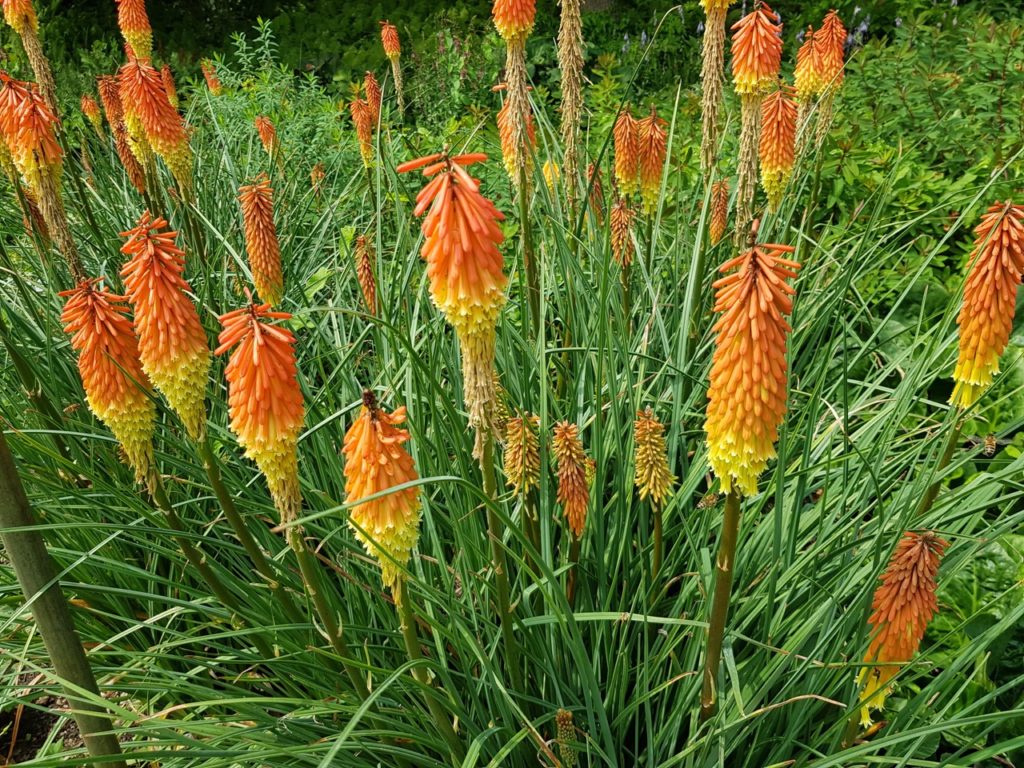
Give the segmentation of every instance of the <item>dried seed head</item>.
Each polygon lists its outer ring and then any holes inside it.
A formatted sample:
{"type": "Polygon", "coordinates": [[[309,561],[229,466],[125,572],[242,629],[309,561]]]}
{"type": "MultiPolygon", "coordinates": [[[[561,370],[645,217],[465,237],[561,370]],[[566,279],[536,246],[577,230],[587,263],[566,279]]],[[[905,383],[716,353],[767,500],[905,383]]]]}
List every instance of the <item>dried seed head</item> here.
{"type": "Polygon", "coordinates": [[[356,238],[354,252],[357,277],[365,300],[368,313],[372,315],[377,315],[376,284],[374,274],[375,253],[372,245],[365,235],[360,235],[356,238]]]}
{"type": "Polygon", "coordinates": [[[713,183],[711,198],[711,215],[709,227],[710,244],[715,245],[723,238],[728,226],[729,192],[729,179],[724,179],[713,183]]]}
{"type": "Polygon", "coordinates": [[[575,729],[572,712],[560,708],[555,714],[556,730],[557,728],[556,742],[559,748],[559,754],[563,768],[576,768],[578,757],[577,752],[572,745],[575,741],[575,729]]]}

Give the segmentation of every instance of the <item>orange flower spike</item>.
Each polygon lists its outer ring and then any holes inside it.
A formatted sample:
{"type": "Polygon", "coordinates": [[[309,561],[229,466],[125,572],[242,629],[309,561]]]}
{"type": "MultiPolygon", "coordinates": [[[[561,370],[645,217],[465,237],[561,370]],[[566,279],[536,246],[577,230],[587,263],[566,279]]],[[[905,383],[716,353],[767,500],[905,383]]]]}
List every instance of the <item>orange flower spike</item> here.
{"type": "Polygon", "coordinates": [[[387,58],[392,61],[396,60],[400,57],[401,49],[400,41],[397,28],[388,21],[381,21],[381,38],[383,49],[387,58]]]}
{"type": "Polygon", "coordinates": [[[352,100],[349,105],[351,115],[358,139],[360,152],[365,167],[370,167],[373,159],[373,130],[372,109],[366,100],[358,98],[352,100]]]}
{"type": "Polygon", "coordinates": [[[712,362],[705,429],[708,439],[709,461],[725,492],[730,492],[735,484],[744,495],[751,496],[757,494],[757,479],[775,453],[778,428],[786,411],[787,387],[786,343],[790,328],[785,318],[791,311],[794,289],[785,281],[795,277],[799,264],[784,257],[795,250],[791,245],[757,245],[722,265],[720,271],[729,274],[715,282],[716,300],[714,311],[722,313],[715,325],[716,344],[712,362]]]}
{"type": "Polygon", "coordinates": [[[169,231],[167,220],[151,217],[148,211],[143,213],[135,227],[120,235],[128,240],[120,251],[130,257],[121,271],[128,298],[134,309],[134,325],[139,341],[139,352],[143,370],[180,417],[189,436],[200,440],[206,432],[206,414],[204,400],[210,360],[206,336],[194,304],[186,293],[192,289],[184,278],[185,254],[176,244],[177,232],[169,231]]]}
{"type": "Polygon", "coordinates": [[[102,136],[103,132],[103,119],[99,105],[91,95],[86,94],[81,97],[80,105],[82,112],[97,133],[102,136]]]}
{"type": "Polygon", "coordinates": [[[762,186],[765,190],[770,211],[777,210],[792,173],[795,160],[795,152],[798,110],[790,87],[784,86],[764,98],[761,105],[760,165],[762,186]]]}
{"type": "Polygon", "coordinates": [[[261,115],[255,118],[254,125],[258,134],[263,147],[269,156],[274,156],[278,150],[278,138],[276,129],[271,120],[265,116],[261,115]]]}
{"type": "Polygon", "coordinates": [[[357,278],[363,294],[368,313],[372,315],[377,315],[376,283],[374,273],[374,249],[365,235],[360,235],[356,238],[354,251],[356,266],[357,278]]]}
{"type": "Polygon", "coordinates": [[[631,227],[634,215],[626,199],[621,197],[613,204],[610,215],[610,229],[612,250],[613,256],[620,267],[624,269],[630,266],[635,255],[635,251],[631,235],[631,227]]]}
{"type": "Polygon", "coordinates": [[[991,385],[994,375],[999,372],[1000,358],[1008,343],[1014,320],[1017,292],[1024,269],[1024,207],[1008,201],[990,206],[975,230],[975,245],[969,260],[970,270],[965,283],[963,302],[958,318],[960,332],[958,360],[954,372],[955,386],[949,402],[964,408],[973,405],[991,385]]]}
{"type": "Polygon", "coordinates": [[[625,105],[618,116],[613,129],[614,159],[614,171],[619,188],[624,196],[632,195],[639,190],[639,181],[640,161],[639,156],[640,148],[639,123],[633,116],[629,105],[625,105]]]}
{"type": "Polygon", "coordinates": [[[911,661],[917,652],[927,626],[938,610],[936,577],[940,561],[949,543],[930,532],[907,532],[899,542],[881,579],[881,583],[874,595],[869,623],[875,631],[863,661],[881,666],[862,668],[857,680],[862,687],[861,695],[862,709],[861,724],[866,727],[871,725],[870,709],[883,709],[892,678],[899,672],[899,667],[886,663],[911,661]]]}
{"type": "Polygon", "coordinates": [[[588,475],[588,459],[585,453],[577,425],[565,421],[555,424],[552,443],[558,481],[557,500],[562,505],[567,520],[574,535],[577,539],[581,538],[584,530],[590,494],[590,481],[588,475]]]}
{"type": "Polygon", "coordinates": [[[57,120],[46,104],[42,96],[33,85],[19,82],[4,76],[2,92],[0,92],[0,130],[6,140],[12,159],[31,191],[38,196],[41,192],[42,176],[46,175],[59,185],[63,159],[63,152],[56,139],[57,120]]]}
{"type": "Polygon", "coordinates": [[[266,478],[271,496],[284,524],[298,518],[302,502],[298,476],[297,442],[304,418],[303,399],[297,376],[293,333],[269,321],[290,319],[290,314],[271,311],[269,304],[254,304],[221,316],[222,331],[215,354],[220,355],[233,349],[225,371],[228,388],[230,426],[248,458],[252,459],[266,478]]]}
{"type": "Polygon", "coordinates": [[[500,35],[507,44],[513,45],[517,44],[521,45],[533,30],[536,12],[536,0],[494,0],[492,11],[494,24],[500,35]]]}
{"type": "Polygon", "coordinates": [[[346,433],[343,446],[346,501],[350,506],[350,522],[356,537],[371,555],[380,561],[382,581],[386,587],[393,588],[403,568],[407,565],[417,541],[421,510],[418,487],[412,487],[389,493],[371,501],[356,503],[367,497],[419,479],[412,457],[403,446],[410,438],[408,431],[397,426],[406,420],[406,409],[402,406],[390,414],[377,407],[372,393],[365,391],[359,415],[346,433]]]}
{"type": "Polygon", "coordinates": [[[164,64],[160,71],[162,83],[169,102],[176,111],[180,105],[175,82],[172,70],[168,64],[164,64]]]}
{"type": "Polygon", "coordinates": [[[794,72],[796,97],[800,102],[805,103],[821,92],[823,88],[823,66],[820,47],[817,41],[817,36],[812,26],[808,26],[803,42],[797,53],[796,67],[794,72]]]}
{"type": "Polygon", "coordinates": [[[382,102],[382,94],[380,86],[375,75],[372,71],[366,71],[364,78],[364,88],[366,95],[366,100],[370,110],[371,125],[376,126],[379,121],[380,113],[382,102]]]}
{"type": "Polygon", "coordinates": [[[777,80],[781,62],[782,44],[781,34],[782,28],[777,16],[766,3],[755,4],[754,10],[735,23],[731,28],[734,33],[731,44],[733,81],[736,93],[741,95],[762,93],[769,89],[777,80]]]}
{"type": "MultiPolygon", "coordinates": [[[[477,450],[482,449],[481,432],[494,428],[494,409],[496,402],[494,366],[495,324],[505,301],[506,276],[503,271],[503,258],[499,248],[504,238],[499,224],[504,218],[491,201],[481,194],[478,183],[471,178],[461,163],[469,164],[483,160],[483,155],[466,155],[446,161],[418,196],[415,215],[427,214],[421,227],[425,240],[420,253],[426,262],[432,300],[456,331],[462,351],[463,383],[470,424],[477,432],[477,450]]],[[[428,176],[435,156],[400,165],[403,172],[425,167],[428,176]]]]}
{"type": "Polygon", "coordinates": [[[152,30],[149,22],[144,0],[117,0],[117,9],[118,25],[124,39],[131,47],[137,57],[148,60],[152,55],[152,30]]]}
{"type": "Polygon", "coordinates": [[[283,298],[284,290],[280,248],[273,216],[273,192],[267,174],[261,174],[253,184],[242,186],[239,191],[239,199],[241,203],[246,247],[254,283],[261,299],[270,306],[279,304],[283,298]]]}
{"type": "Polygon", "coordinates": [[[818,34],[815,39],[820,44],[819,53],[822,68],[821,77],[821,88],[825,90],[837,88],[842,84],[844,77],[844,55],[847,31],[835,10],[830,10],[824,18],[818,34]]]}
{"type": "Polygon", "coordinates": [[[711,202],[712,207],[709,228],[709,236],[711,245],[715,245],[721,240],[725,233],[728,225],[729,193],[729,178],[714,183],[712,187],[711,202]]]}
{"type": "Polygon", "coordinates": [[[66,332],[71,334],[71,345],[78,353],[78,368],[90,410],[109,428],[123,448],[139,482],[145,481],[153,466],[152,440],[155,420],[155,408],[149,393],[150,385],[141,365],[137,340],[122,297],[114,295],[97,285],[98,279],[82,281],[76,288],[58,294],[67,299],[60,317],[66,332]]]}
{"type": "Polygon", "coordinates": [[[653,105],[651,113],[637,123],[638,147],[638,182],[645,213],[651,215],[656,207],[660,191],[662,174],[667,154],[667,135],[664,127],[665,121],[657,116],[653,105]]]}
{"type": "Polygon", "coordinates": [[[223,90],[223,86],[218,76],[214,62],[208,59],[201,60],[201,67],[208,89],[213,96],[219,96],[223,90]]]}
{"type": "Polygon", "coordinates": [[[3,12],[6,21],[19,35],[23,35],[26,29],[32,32],[38,32],[38,21],[32,0],[2,0],[3,12]]]}
{"type": "Polygon", "coordinates": [[[169,101],[159,72],[144,60],[132,58],[121,68],[118,78],[121,102],[125,109],[129,132],[133,132],[132,121],[137,121],[148,143],[156,153],[162,157],[179,185],[190,191],[192,176],[192,155],[183,119],[169,101]]]}

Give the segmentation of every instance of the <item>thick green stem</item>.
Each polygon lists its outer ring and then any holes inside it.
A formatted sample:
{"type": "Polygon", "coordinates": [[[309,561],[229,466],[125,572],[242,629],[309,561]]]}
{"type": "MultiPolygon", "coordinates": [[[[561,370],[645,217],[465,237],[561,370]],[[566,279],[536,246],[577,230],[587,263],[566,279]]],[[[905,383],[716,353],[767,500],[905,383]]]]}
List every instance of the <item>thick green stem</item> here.
{"type": "Polygon", "coordinates": [[[4,436],[0,431],[0,532],[0,537],[27,602],[31,600],[31,609],[56,675],[65,683],[64,690],[87,751],[91,757],[103,759],[102,765],[112,768],[125,768],[125,762],[115,758],[122,753],[117,737],[113,732],[111,716],[103,706],[98,686],[74,627],[72,616],[59,585],[57,571],[38,530],[32,529],[36,522],[4,436]],[[83,697],[82,691],[92,695],[83,697]]]}
{"type": "Polygon", "coordinates": [[[631,289],[631,267],[627,264],[623,264],[620,271],[620,275],[623,299],[623,315],[626,327],[627,334],[631,335],[632,331],[632,312],[631,289]]]}
{"type": "Polygon", "coordinates": [[[233,498],[223,482],[218,464],[212,450],[208,434],[201,440],[196,441],[196,445],[215,494],[225,515],[256,570],[268,586],[282,609],[293,622],[305,624],[306,618],[282,583],[267,559],[263,550],[252,535],[244,520],[238,511],[233,498]]]}
{"type": "Polygon", "coordinates": [[[324,627],[324,631],[332,648],[339,657],[358,697],[365,702],[369,697],[369,691],[359,669],[353,665],[351,660],[355,658],[351,653],[344,639],[341,627],[323,592],[321,573],[304,539],[302,529],[297,525],[293,525],[287,531],[287,539],[296,557],[305,588],[324,627]]]}
{"type": "Polygon", "coordinates": [[[963,425],[959,409],[955,417],[955,422],[947,437],[947,441],[934,473],[935,481],[930,485],[916,508],[914,518],[920,518],[930,509],[938,494],[943,481],[942,474],[949,464],[960,440],[963,425]]]}
{"type": "MultiPolygon", "coordinates": [[[[420,648],[414,611],[408,585],[404,577],[400,577],[394,588],[395,604],[399,615],[402,632],[408,657],[415,665],[412,669],[413,677],[425,688],[433,688],[428,672],[422,664],[423,657],[420,648]]],[[[454,730],[450,718],[435,696],[430,691],[424,690],[424,698],[429,711],[440,733],[447,743],[454,763],[462,763],[465,752],[462,744],[454,730]]]]}
{"type": "Polygon", "coordinates": [[[578,581],[578,564],[580,556],[582,539],[574,535],[571,531],[567,530],[567,534],[571,537],[568,559],[569,566],[567,571],[566,588],[566,597],[570,608],[574,608],[578,581]]]}
{"type": "Polygon", "coordinates": [[[729,607],[741,510],[740,496],[735,488],[727,494],[719,550],[716,561],[716,573],[712,606],[709,620],[708,639],[704,666],[700,716],[702,721],[706,721],[715,713],[717,706],[717,681],[724,633],[729,607]]]}
{"type": "MultiPolygon", "coordinates": [[[[495,574],[498,608],[502,636],[506,654],[506,664],[514,687],[521,691],[521,679],[518,648],[513,632],[513,620],[511,609],[507,559],[501,542],[502,536],[502,528],[500,520],[489,503],[486,514],[492,557],[492,564],[495,574]]],[[[493,435],[489,433],[484,437],[483,451],[480,461],[484,494],[492,504],[496,496],[496,480],[494,466],[494,442],[493,435]]]]}

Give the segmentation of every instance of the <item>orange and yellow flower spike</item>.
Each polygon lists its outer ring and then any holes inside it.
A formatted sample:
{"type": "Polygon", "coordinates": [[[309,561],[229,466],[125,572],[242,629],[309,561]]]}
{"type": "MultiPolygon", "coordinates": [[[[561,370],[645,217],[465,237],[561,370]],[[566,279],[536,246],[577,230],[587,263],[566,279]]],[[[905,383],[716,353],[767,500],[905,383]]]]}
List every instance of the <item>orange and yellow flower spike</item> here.
{"type": "Polygon", "coordinates": [[[364,166],[368,168],[372,165],[373,157],[373,131],[372,108],[365,99],[355,98],[350,102],[349,106],[353,124],[355,128],[361,156],[364,166]]]}
{"type": "Polygon", "coordinates": [[[376,126],[379,121],[382,102],[382,94],[380,86],[375,75],[372,71],[366,71],[364,77],[364,88],[366,96],[366,101],[370,111],[369,113],[371,124],[376,126]]]}
{"type": "Polygon", "coordinates": [[[137,57],[149,60],[152,55],[152,32],[145,6],[144,0],[117,0],[117,17],[118,25],[124,39],[137,57]]]}
{"type": "Polygon", "coordinates": [[[397,28],[388,21],[381,21],[381,40],[384,51],[391,64],[399,114],[404,114],[405,107],[404,102],[403,83],[400,61],[401,48],[397,28]]]}
{"type": "Polygon", "coordinates": [[[155,409],[150,393],[150,383],[141,366],[137,339],[122,298],[98,286],[98,279],[85,279],[74,289],[59,293],[67,299],[61,317],[67,333],[71,334],[71,345],[78,353],[78,368],[90,410],[109,428],[121,445],[138,481],[145,482],[153,468],[153,437],[155,417],[155,409]]]}
{"type": "Polygon", "coordinates": [[[533,30],[536,13],[536,0],[494,0],[492,11],[494,25],[502,38],[507,44],[522,44],[533,30]]]}
{"type": "Polygon", "coordinates": [[[625,198],[619,197],[611,208],[610,219],[610,230],[612,253],[615,260],[621,268],[628,269],[632,263],[635,255],[635,250],[631,234],[631,228],[634,216],[633,210],[625,198]]]}
{"type": "Polygon", "coordinates": [[[421,510],[418,487],[412,487],[384,493],[397,486],[415,481],[419,478],[412,458],[402,445],[410,439],[408,431],[397,426],[406,420],[406,407],[400,407],[390,414],[378,407],[372,393],[368,391],[363,394],[363,405],[358,416],[345,435],[343,448],[346,501],[350,506],[350,523],[357,538],[380,563],[382,582],[388,588],[394,587],[417,542],[421,510]],[[356,503],[375,494],[385,494],[371,501],[356,503]]]}
{"type": "Polygon", "coordinates": [[[272,158],[276,156],[279,148],[279,141],[275,126],[268,117],[262,115],[255,117],[254,125],[263,147],[267,154],[272,158]]]}
{"type": "Polygon", "coordinates": [[[529,178],[528,149],[529,136],[527,127],[530,113],[525,56],[525,43],[534,26],[536,11],[536,0],[493,0],[492,15],[494,25],[506,44],[506,64],[505,71],[508,87],[506,106],[510,137],[509,146],[513,151],[505,157],[510,158],[514,170],[510,175],[514,186],[519,192],[519,187],[529,178]]]}
{"type": "Polygon", "coordinates": [[[168,100],[171,105],[175,110],[179,109],[180,104],[175,81],[170,65],[165,63],[160,70],[161,78],[168,100]]]}
{"type": "Polygon", "coordinates": [[[360,235],[356,238],[354,250],[357,278],[363,294],[368,313],[372,315],[377,315],[377,298],[376,283],[374,272],[375,253],[372,245],[365,235],[360,235]]]}
{"type": "Polygon", "coordinates": [[[290,319],[291,314],[271,311],[270,304],[253,304],[221,316],[222,331],[215,354],[220,355],[233,349],[225,371],[228,388],[230,426],[248,458],[253,460],[266,479],[270,493],[283,523],[290,523],[299,517],[302,502],[297,463],[297,442],[304,418],[304,404],[297,376],[294,347],[295,339],[290,331],[270,321],[290,319]]]}
{"type": "Polygon", "coordinates": [[[871,726],[870,711],[883,709],[891,681],[900,669],[891,663],[911,661],[918,649],[928,624],[938,610],[936,595],[936,578],[941,558],[949,543],[930,532],[907,532],[899,542],[881,579],[882,583],[875,592],[869,622],[875,632],[863,661],[880,666],[862,668],[857,679],[861,687],[861,726],[871,726]]]}
{"type": "Polygon", "coordinates": [[[667,156],[667,135],[665,131],[665,121],[657,116],[654,105],[652,105],[650,114],[637,122],[638,151],[638,186],[646,215],[652,215],[656,207],[660,190],[662,174],[667,156]]]}
{"type": "Polygon", "coordinates": [[[630,106],[626,104],[622,108],[616,120],[613,130],[614,162],[614,171],[617,183],[622,195],[627,197],[637,192],[639,188],[640,159],[639,155],[640,149],[639,124],[632,114],[630,106]]]}
{"type": "Polygon", "coordinates": [[[93,96],[85,94],[81,96],[80,106],[83,114],[94,129],[98,136],[102,139],[104,135],[103,128],[103,117],[99,105],[93,96]]]}
{"type": "Polygon", "coordinates": [[[280,304],[284,294],[284,284],[280,249],[273,213],[273,192],[267,174],[260,174],[253,184],[240,186],[239,195],[242,210],[246,249],[254,283],[261,299],[269,305],[274,306],[280,304]]]}
{"type": "MultiPolygon", "coordinates": [[[[504,166],[510,179],[514,184],[518,184],[518,166],[520,154],[516,146],[515,133],[515,126],[512,119],[511,105],[512,101],[506,97],[498,111],[496,119],[504,166]]],[[[532,168],[532,154],[536,149],[537,145],[536,134],[532,109],[527,109],[525,124],[527,143],[527,151],[523,160],[528,175],[532,168]]],[[[507,90],[507,84],[503,83],[493,87],[491,91],[500,91],[507,90]]]]}
{"type": "Polygon", "coordinates": [[[797,52],[796,64],[794,72],[796,96],[799,102],[804,103],[811,100],[823,90],[824,72],[820,45],[813,27],[809,25],[806,31],[803,42],[797,52]]]}
{"type": "Polygon", "coordinates": [[[792,97],[792,89],[788,86],[783,86],[763,99],[761,106],[761,131],[759,147],[761,182],[767,196],[769,211],[777,210],[792,173],[795,161],[796,137],[798,112],[796,103],[792,97]]]}
{"type": "Polygon", "coordinates": [[[6,141],[11,157],[29,189],[38,197],[42,195],[44,181],[49,180],[59,188],[64,154],[57,141],[56,134],[57,120],[34,85],[17,81],[0,72],[0,131],[6,141]]]}
{"type": "Polygon", "coordinates": [[[194,304],[186,293],[192,289],[184,278],[185,254],[175,243],[178,232],[170,231],[166,219],[153,217],[146,210],[135,227],[121,234],[127,241],[120,251],[130,257],[121,271],[128,299],[134,310],[134,324],[142,367],[152,383],[164,395],[192,438],[201,440],[206,430],[205,390],[211,361],[206,336],[194,304]]]}
{"type": "Polygon", "coordinates": [[[585,453],[577,425],[564,421],[554,425],[552,444],[553,452],[556,462],[556,471],[558,483],[557,500],[563,506],[564,514],[575,537],[580,540],[584,532],[590,493],[590,460],[585,453]]]}
{"type": "Polygon", "coordinates": [[[733,272],[713,283],[716,293],[715,311],[722,314],[714,327],[716,341],[712,364],[705,429],[707,434],[710,464],[724,491],[729,493],[735,485],[747,497],[757,494],[757,478],[774,455],[779,426],[786,411],[787,389],[786,343],[790,328],[785,318],[791,311],[794,289],[785,281],[796,276],[799,265],[785,257],[795,251],[791,245],[757,245],[722,265],[720,272],[733,272]]]}
{"type": "Polygon", "coordinates": [[[408,162],[397,167],[400,173],[422,168],[424,175],[431,179],[418,195],[414,215],[426,215],[422,227],[425,241],[420,253],[426,262],[432,300],[456,331],[462,352],[464,397],[469,411],[469,423],[477,432],[477,453],[482,450],[484,436],[494,430],[496,397],[494,367],[496,324],[499,313],[506,301],[505,290],[507,278],[503,271],[503,259],[499,247],[504,237],[499,224],[504,218],[491,201],[481,194],[478,183],[466,171],[465,166],[486,160],[486,155],[474,154],[451,157],[439,154],[408,162]]]}
{"type": "Polygon", "coordinates": [[[847,31],[838,15],[837,11],[833,9],[828,12],[823,20],[821,28],[815,37],[815,41],[819,44],[819,54],[821,65],[821,90],[835,90],[842,84],[844,77],[844,56],[847,31]]]}
{"type": "Polygon", "coordinates": [[[955,385],[950,402],[964,409],[974,404],[991,384],[995,374],[999,372],[1000,358],[1008,343],[1015,314],[1017,290],[1024,272],[1024,207],[1008,201],[990,206],[975,230],[975,245],[969,261],[970,267],[965,286],[962,306],[958,318],[960,330],[959,355],[954,374],[955,385]]]}
{"type": "Polygon", "coordinates": [[[205,59],[201,61],[201,67],[209,92],[214,96],[219,96],[223,90],[222,84],[218,76],[215,63],[211,60],[205,59]]]}
{"type": "Polygon", "coordinates": [[[664,435],[665,427],[657,418],[649,405],[645,409],[637,411],[634,423],[635,465],[635,484],[641,499],[649,498],[655,507],[662,507],[676,480],[669,467],[664,435]]]}
{"type": "Polygon", "coordinates": [[[147,62],[138,58],[131,58],[120,70],[118,77],[121,102],[125,112],[129,134],[140,128],[149,146],[164,160],[183,194],[191,197],[192,187],[192,153],[183,119],[169,101],[160,73],[147,62]]]}
{"type": "Polygon", "coordinates": [[[38,21],[32,0],[2,0],[4,19],[19,35],[24,35],[26,31],[38,32],[38,21]]]}

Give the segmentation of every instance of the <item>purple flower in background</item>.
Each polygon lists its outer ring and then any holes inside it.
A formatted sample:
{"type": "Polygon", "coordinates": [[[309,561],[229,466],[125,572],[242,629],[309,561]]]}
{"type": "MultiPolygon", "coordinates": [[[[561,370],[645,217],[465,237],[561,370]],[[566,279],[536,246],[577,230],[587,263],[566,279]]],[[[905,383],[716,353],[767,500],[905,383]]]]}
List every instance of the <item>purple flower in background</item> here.
{"type": "Polygon", "coordinates": [[[703,22],[702,21],[698,23],[696,30],[696,34],[701,36],[704,32],[705,27],[704,26],[703,22]]]}
{"type": "Polygon", "coordinates": [[[796,36],[796,40],[801,43],[803,43],[805,35],[805,30],[802,29],[797,32],[796,36]]]}
{"type": "Polygon", "coordinates": [[[640,41],[642,46],[646,46],[648,39],[645,30],[642,30],[641,35],[641,39],[640,41]]]}
{"type": "Polygon", "coordinates": [[[625,32],[624,37],[624,44],[622,48],[622,53],[628,53],[630,46],[630,41],[629,34],[625,32]]]}
{"type": "Polygon", "coordinates": [[[902,26],[903,21],[901,17],[896,17],[894,21],[896,27],[898,28],[902,26]]]}

